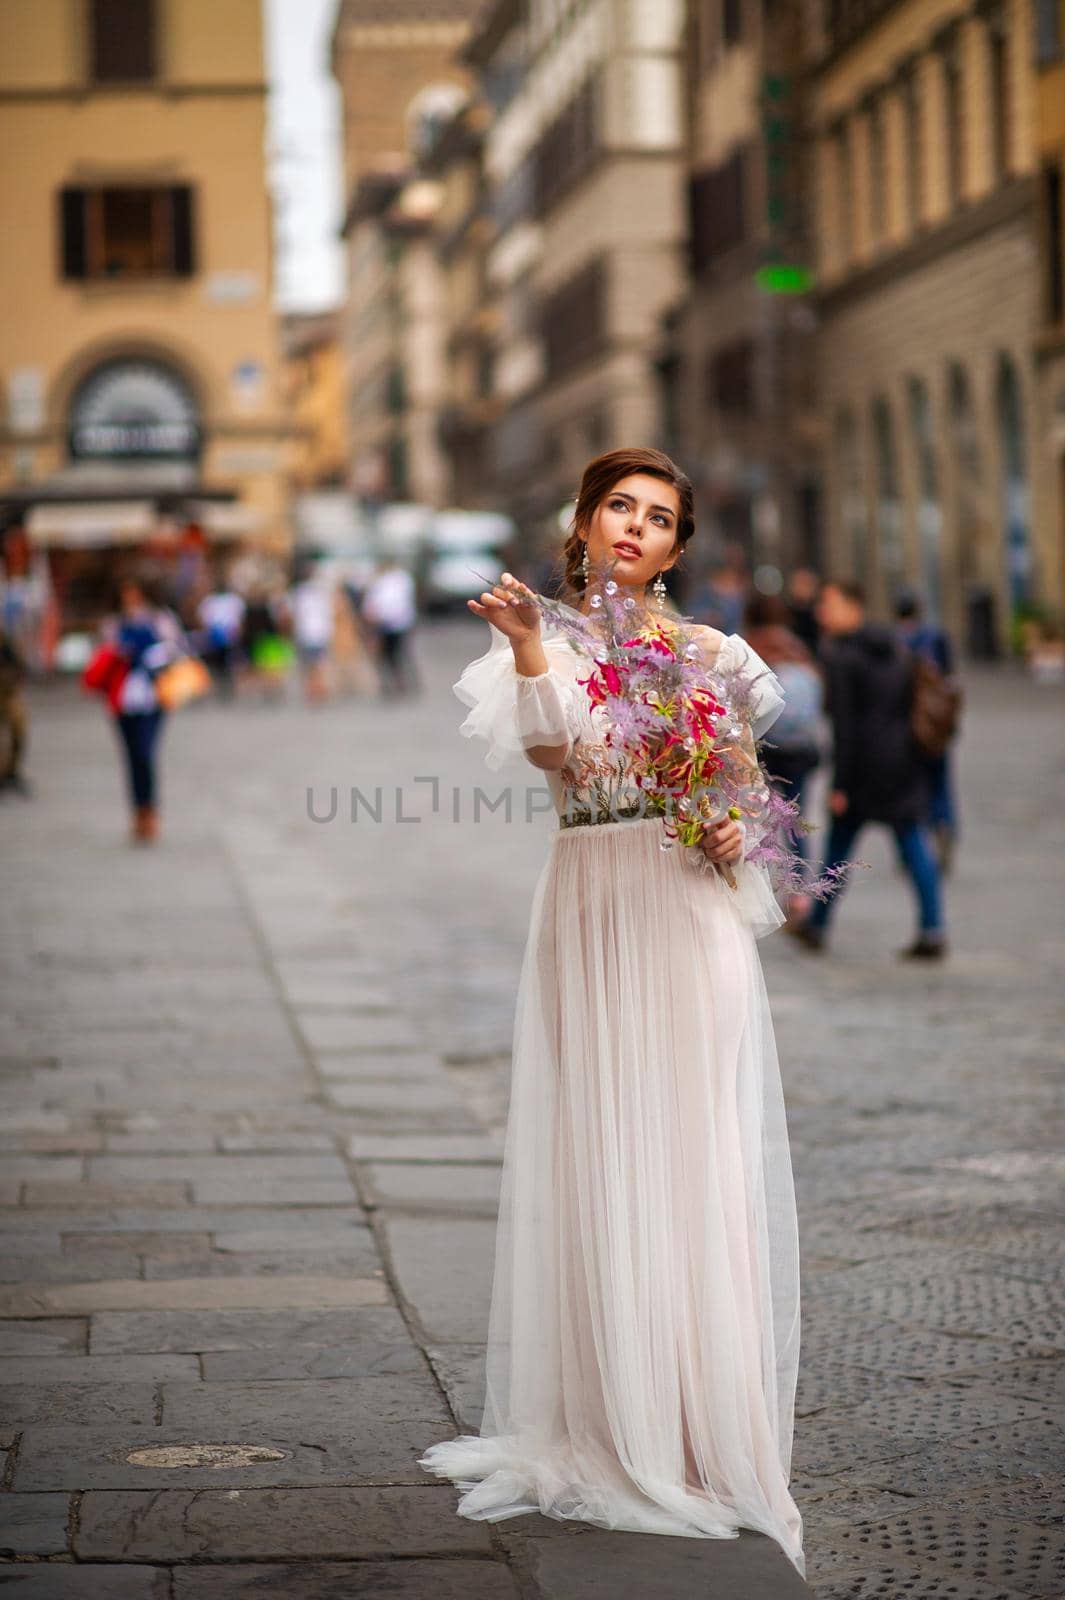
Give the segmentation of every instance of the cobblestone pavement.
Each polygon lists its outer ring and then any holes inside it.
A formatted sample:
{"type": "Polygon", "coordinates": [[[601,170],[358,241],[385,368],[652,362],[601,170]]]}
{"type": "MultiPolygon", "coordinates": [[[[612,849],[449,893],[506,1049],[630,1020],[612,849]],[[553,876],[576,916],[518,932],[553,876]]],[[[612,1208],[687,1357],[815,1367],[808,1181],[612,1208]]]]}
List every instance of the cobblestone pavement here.
{"type": "MultiPolygon", "coordinates": [[[[319,708],[203,705],[175,717],[163,741],[164,839],[153,851],[128,846],[116,746],[100,710],[68,687],[33,691],[32,798],[0,805],[4,855],[0,1219],[0,1441],[7,1452],[0,1518],[0,1582],[20,1580],[19,1599],[321,1600],[385,1594],[407,1600],[787,1599],[808,1592],[770,1540],[693,1541],[607,1533],[530,1516],[486,1526],[454,1516],[455,1491],[415,1465],[427,1442],[476,1425],[513,992],[549,819],[524,815],[544,802],[531,769],[512,773],[512,811],[472,816],[475,784],[494,797],[502,784],[455,734],[462,711],[447,687],[484,637],[464,621],[422,632],[425,697],[390,709],[357,699],[319,708]],[[382,815],[349,820],[351,786],[382,815]]],[[[875,834],[861,848],[871,865],[842,904],[831,957],[812,957],[779,935],[763,944],[788,1099],[804,1256],[804,1330],[793,1483],[807,1522],[808,1585],[819,1600],[952,1596],[959,1600],[1047,1600],[1065,1593],[1062,1260],[1062,698],[1005,673],[973,679],[962,761],[966,833],[950,897],[954,952],[944,969],[912,970],[892,957],[909,932],[907,892],[875,834]]]]}

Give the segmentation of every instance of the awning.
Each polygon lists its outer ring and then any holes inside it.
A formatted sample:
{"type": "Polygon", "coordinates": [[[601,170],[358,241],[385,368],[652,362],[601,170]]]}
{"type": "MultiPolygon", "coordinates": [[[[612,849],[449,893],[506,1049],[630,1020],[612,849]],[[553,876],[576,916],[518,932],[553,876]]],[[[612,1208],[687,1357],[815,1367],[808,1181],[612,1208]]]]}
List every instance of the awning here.
{"type": "Polygon", "coordinates": [[[250,505],[236,501],[210,501],[190,500],[185,503],[185,514],[201,526],[208,538],[221,539],[241,538],[261,532],[264,520],[262,513],[250,505]]]}
{"type": "Polygon", "coordinates": [[[29,511],[25,524],[30,544],[38,547],[99,548],[139,543],[152,535],[157,525],[157,515],[154,504],[149,501],[38,504],[29,511]]]}

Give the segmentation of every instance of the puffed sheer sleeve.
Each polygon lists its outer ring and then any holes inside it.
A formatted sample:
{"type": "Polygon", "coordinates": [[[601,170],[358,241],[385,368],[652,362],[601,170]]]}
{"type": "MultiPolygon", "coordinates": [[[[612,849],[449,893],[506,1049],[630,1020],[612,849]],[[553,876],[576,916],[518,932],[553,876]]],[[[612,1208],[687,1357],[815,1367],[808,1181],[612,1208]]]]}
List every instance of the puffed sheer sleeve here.
{"type": "Polygon", "coordinates": [[[762,738],[783,710],[785,701],[783,687],[773,671],[749,644],[738,635],[730,635],[727,641],[729,648],[729,664],[732,669],[741,672],[751,685],[751,723],[753,736],[757,740],[762,738]]]}
{"type": "Polygon", "coordinates": [[[491,642],[488,652],[468,664],[453,687],[454,694],[470,711],[459,728],[462,736],[486,741],[485,762],[493,770],[537,747],[570,752],[574,735],[575,692],[572,648],[562,639],[543,638],[543,647],[549,663],[547,671],[535,676],[523,676],[516,671],[509,641],[502,632],[489,623],[491,642]]]}

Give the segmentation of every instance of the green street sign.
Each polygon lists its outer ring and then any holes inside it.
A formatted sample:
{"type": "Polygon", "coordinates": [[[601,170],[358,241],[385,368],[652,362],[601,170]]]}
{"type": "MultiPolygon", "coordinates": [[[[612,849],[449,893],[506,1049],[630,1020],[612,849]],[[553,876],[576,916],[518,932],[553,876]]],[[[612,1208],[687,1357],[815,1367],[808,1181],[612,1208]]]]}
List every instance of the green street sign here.
{"type": "Polygon", "coordinates": [[[809,292],[813,286],[813,273],[806,267],[781,263],[762,265],[755,273],[755,282],[764,292],[776,294],[799,294],[809,292]]]}

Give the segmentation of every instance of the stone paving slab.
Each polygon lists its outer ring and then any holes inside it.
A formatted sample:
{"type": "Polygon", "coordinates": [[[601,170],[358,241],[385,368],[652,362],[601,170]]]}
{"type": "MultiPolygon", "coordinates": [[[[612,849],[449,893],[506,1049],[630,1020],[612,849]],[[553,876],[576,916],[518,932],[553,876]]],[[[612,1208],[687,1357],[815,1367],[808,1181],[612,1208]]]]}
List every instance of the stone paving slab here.
{"type": "MultiPolygon", "coordinates": [[[[92,1318],[91,1354],[233,1351],[274,1351],[308,1345],[334,1346],[346,1342],[356,1343],[364,1326],[370,1338],[377,1337],[379,1308],[369,1305],[364,1309],[305,1311],[299,1309],[254,1311],[249,1309],[195,1312],[132,1312],[100,1313],[92,1318]]],[[[0,1343],[4,1333],[0,1324],[0,1343]]]]}
{"type": "Polygon", "coordinates": [[[184,1488],[300,1487],[314,1485],[364,1485],[424,1482],[425,1474],[415,1463],[435,1425],[428,1420],[380,1422],[375,1416],[344,1424],[344,1419],[334,1415],[328,1432],[312,1425],[274,1434],[260,1422],[250,1437],[217,1424],[209,1429],[168,1428],[30,1427],[22,1432],[11,1483],[19,1491],[69,1489],[164,1489],[173,1487],[177,1473],[184,1488]],[[128,1460],[129,1453],[205,1445],[246,1445],[276,1453],[279,1459],[236,1466],[172,1466],[158,1463],[134,1464],[128,1460]]]}
{"type": "Polygon", "coordinates": [[[17,1384],[7,1381],[10,1376],[5,1367],[0,1368],[0,1426],[6,1430],[39,1424],[62,1425],[73,1427],[125,1424],[136,1427],[151,1426],[155,1422],[156,1392],[153,1384],[125,1382],[58,1385],[49,1383],[17,1384]]]}
{"type": "Polygon", "coordinates": [[[365,1168],[373,1197],[377,1204],[392,1209],[417,1209],[440,1213],[475,1212],[493,1217],[498,1209],[501,1170],[499,1164],[439,1166],[393,1163],[368,1163],[365,1168]]]}
{"type": "Polygon", "coordinates": [[[238,1491],[90,1492],[81,1499],[74,1551],[79,1559],[168,1562],[215,1558],[220,1548],[240,1560],[311,1559],[318,1561],[463,1554],[492,1554],[489,1524],[455,1516],[456,1491],[443,1484],[437,1488],[330,1488],[238,1491]]]}
{"type": "MultiPolygon", "coordinates": [[[[31,1494],[8,1493],[0,1499],[0,1556],[6,1558],[22,1555],[41,1557],[67,1552],[71,1501],[70,1495],[53,1493],[31,1494]]],[[[0,1582],[6,1574],[0,1565],[0,1582]]]]}
{"type": "Polygon", "coordinates": [[[333,1431],[347,1423],[357,1433],[362,1418],[372,1416],[381,1423],[404,1420],[421,1420],[434,1427],[446,1426],[450,1419],[438,1387],[424,1367],[422,1371],[393,1374],[377,1372],[365,1376],[318,1379],[302,1376],[296,1380],[232,1381],[165,1384],[161,1386],[162,1414],[158,1424],[164,1428],[205,1429],[252,1432],[261,1427],[273,1432],[298,1428],[333,1431]]]}
{"type": "MultiPolygon", "coordinates": [[[[127,1565],[66,1565],[54,1562],[35,1564],[18,1563],[13,1565],[0,1562],[0,1586],[8,1585],[19,1600],[171,1600],[171,1575],[169,1569],[127,1565]]],[[[194,1595],[195,1588],[185,1592],[194,1595]]]]}
{"type": "Polygon", "coordinates": [[[42,1319],[29,1322],[0,1322],[0,1361],[9,1357],[63,1355],[85,1355],[88,1347],[88,1321],[82,1318],[42,1319]]]}
{"type": "Polygon", "coordinates": [[[357,1327],[348,1341],[336,1348],[308,1345],[290,1345],[277,1349],[204,1353],[200,1359],[204,1382],[281,1382],[308,1379],[327,1379],[425,1372],[426,1361],[419,1347],[412,1342],[404,1327],[393,1339],[365,1338],[357,1327]]]}
{"type": "Polygon", "coordinates": [[[446,1341],[471,1342],[484,1337],[485,1311],[490,1295],[495,1223],[488,1218],[454,1217],[437,1219],[405,1217],[393,1214],[387,1217],[385,1227],[393,1265],[407,1297],[416,1309],[422,1327],[432,1342],[446,1341]]]}
{"type": "Polygon", "coordinates": [[[379,1279],[321,1278],[309,1276],[261,1278],[160,1279],[152,1282],[115,1280],[100,1282],[0,1289],[0,1318],[27,1318],[144,1310],[152,1312],[287,1308],[297,1302],[309,1308],[359,1307],[387,1303],[387,1288],[379,1279]]]}
{"type": "Polygon", "coordinates": [[[195,1355],[97,1356],[83,1355],[6,1357],[0,1370],[0,1381],[7,1384],[45,1385],[52,1388],[69,1384],[73,1386],[118,1383],[139,1384],[194,1379],[199,1375],[200,1363],[195,1355]]]}
{"type": "Polygon", "coordinates": [[[550,1600],[649,1600],[687,1600],[687,1596],[719,1594],[729,1600],[750,1600],[763,1595],[768,1600],[801,1600],[809,1591],[777,1544],[761,1535],[745,1532],[735,1539],[689,1539],[641,1534],[613,1534],[583,1531],[575,1537],[528,1536],[530,1570],[540,1596],[550,1600]]]}
{"type": "Polygon", "coordinates": [[[173,1600],[296,1600],[369,1600],[467,1600],[518,1600],[519,1592],[509,1571],[499,1561],[450,1559],[441,1561],[414,1560],[386,1563],[306,1563],[297,1565],[214,1567],[187,1567],[175,1569],[173,1600]]]}
{"type": "Polygon", "coordinates": [[[502,1159],[502,1142],[484,1133],[443,1134],[389,1133],[354,1134],[347,1142],[348,1153],[355,1161],[390,1162],[424,1162],[432,1164],[475,1163],[502,1159]]]}

